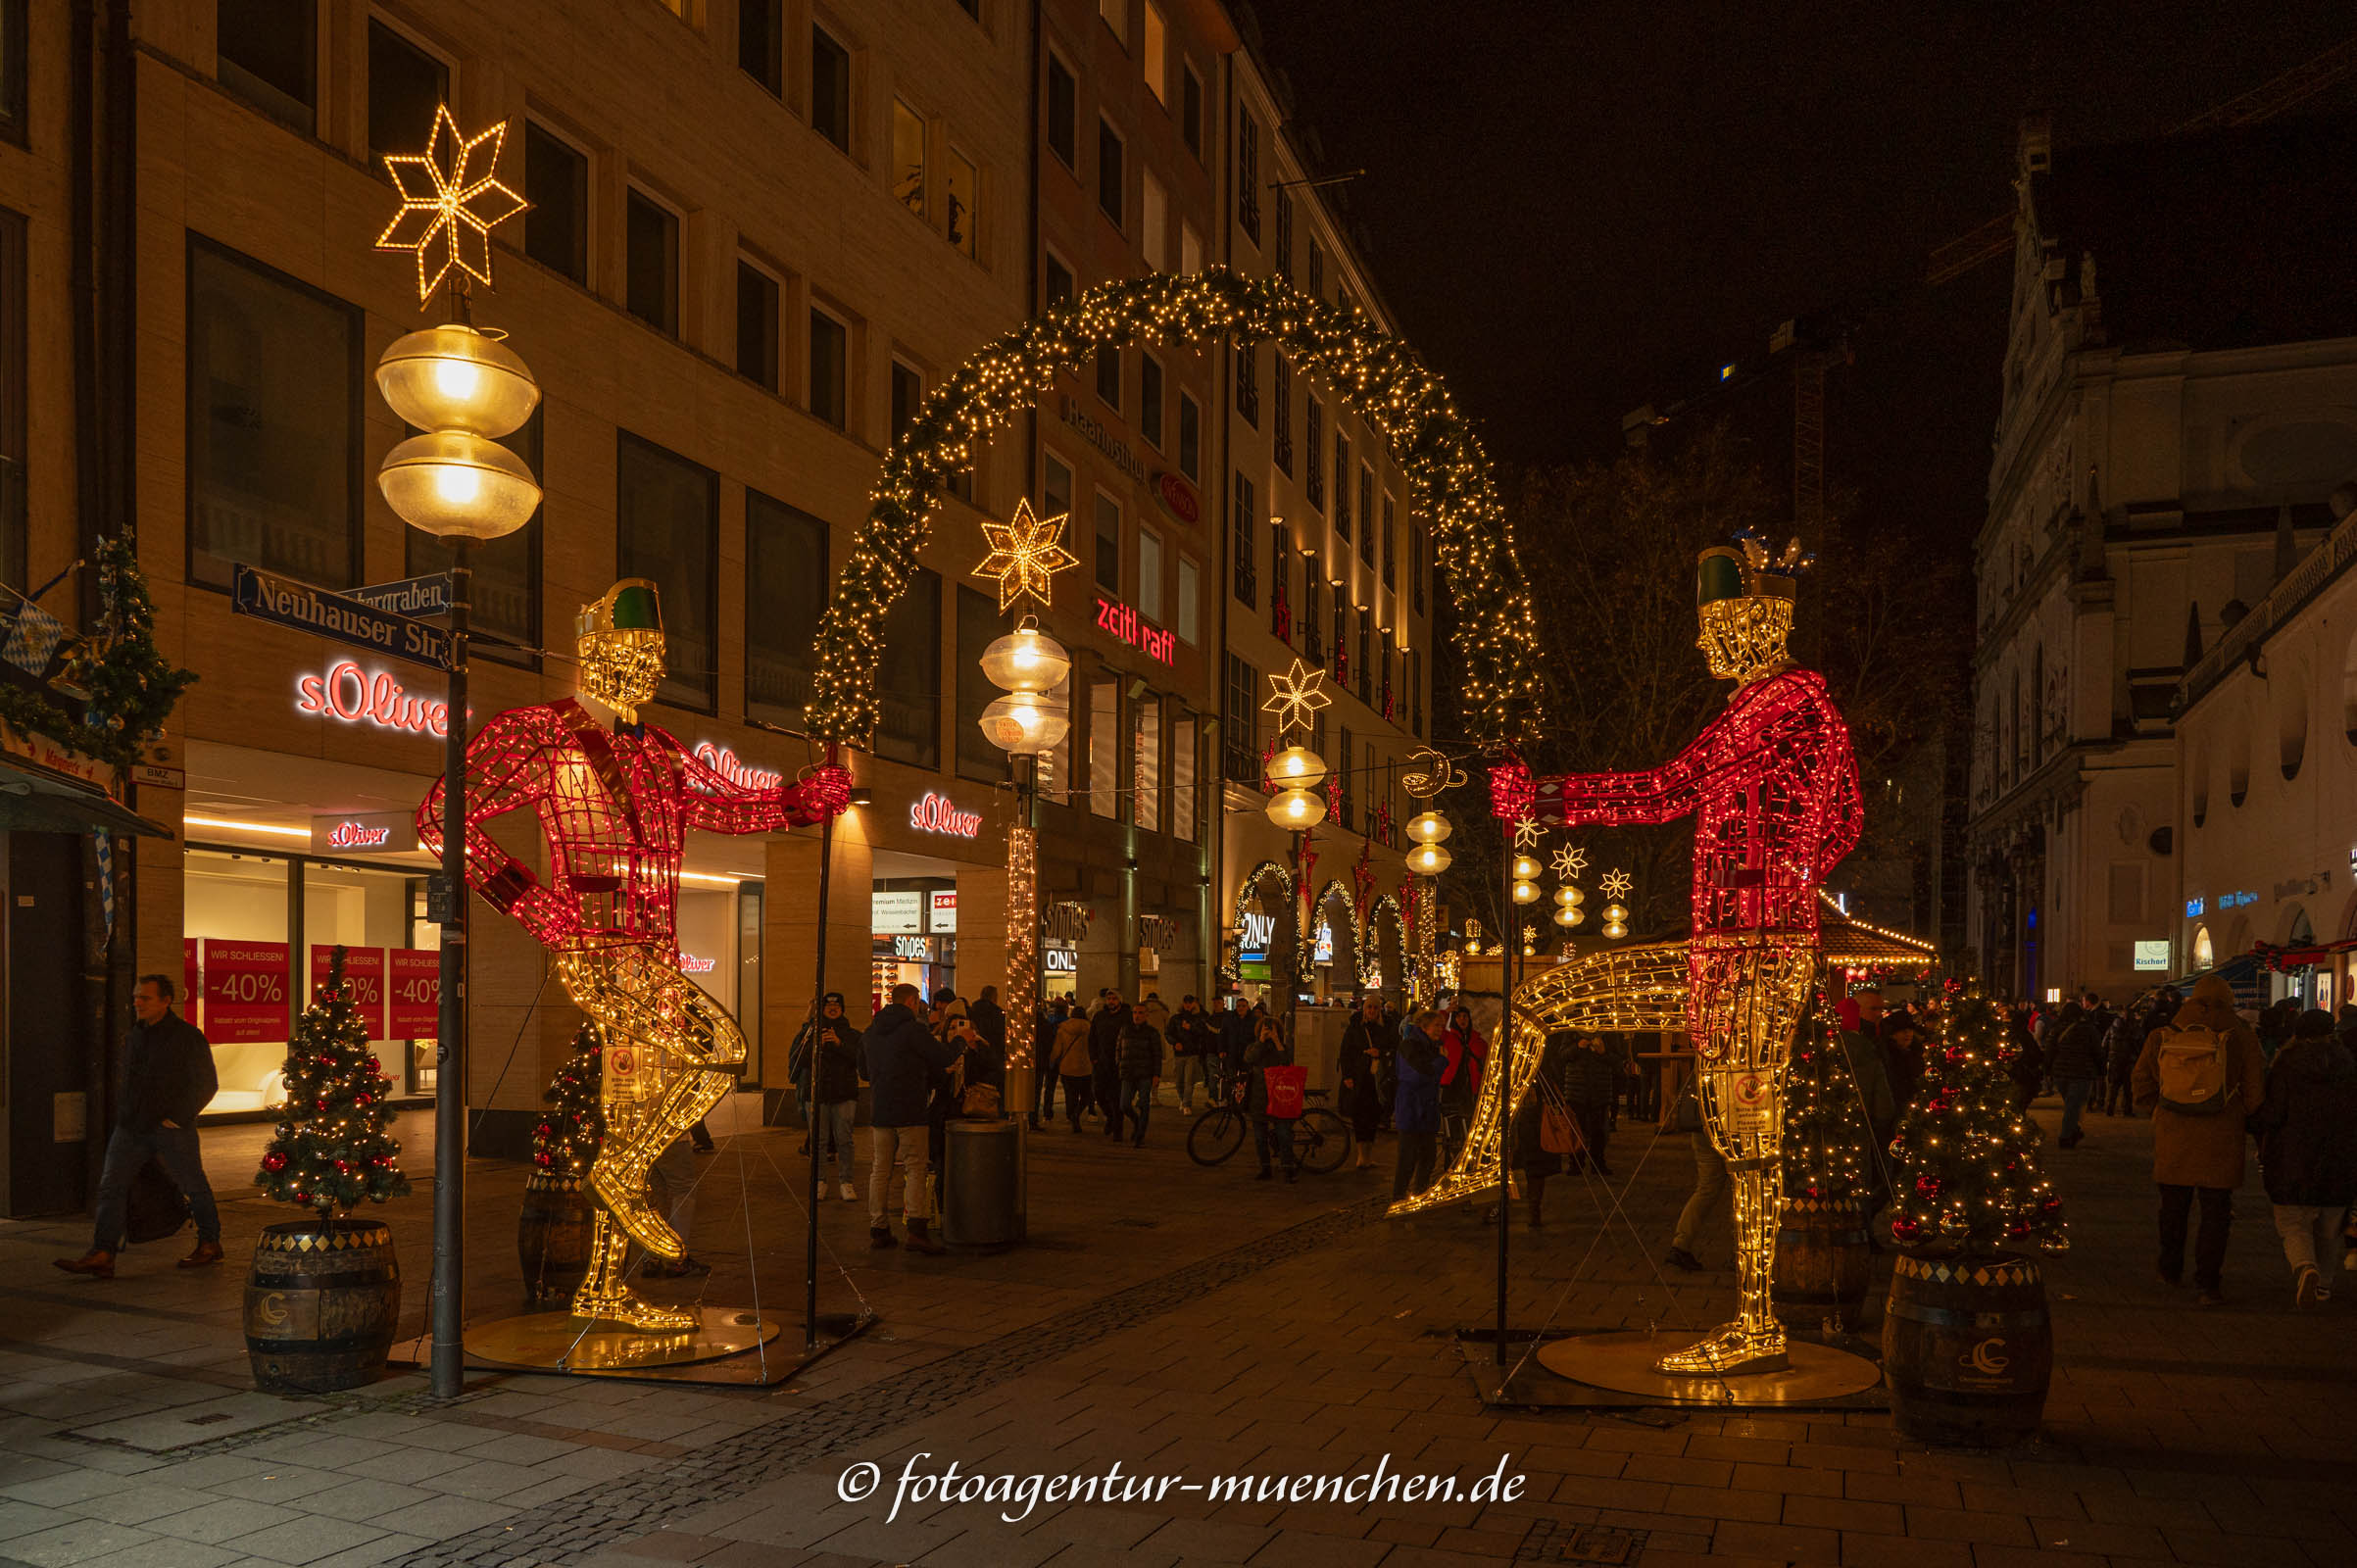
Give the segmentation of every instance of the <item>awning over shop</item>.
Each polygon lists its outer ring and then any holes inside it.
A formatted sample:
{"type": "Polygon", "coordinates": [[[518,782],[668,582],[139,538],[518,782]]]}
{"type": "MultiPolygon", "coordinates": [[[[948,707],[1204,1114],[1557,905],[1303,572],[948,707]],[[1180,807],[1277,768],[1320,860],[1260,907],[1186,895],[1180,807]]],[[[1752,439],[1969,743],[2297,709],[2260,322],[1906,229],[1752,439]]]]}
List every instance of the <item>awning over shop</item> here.
{"type": "Polygon", "coordinates": [[[0,829],[71,832],[110,831],[121,834],[173,839],[174,831],[138,815],[112,799],[99,785],[53,770],[12,755],[0,752],[0,829]]]}
{"type": "Polygon", "coordinates": [[[2259,957],[2254,954],[2244,954],[2229,959],[2211,969],[2191,972],[2166,982],[2181,994],[2188,994],[2195,982],[2213,975],[2226,980],[2233,992],[2238,1006],[2259,1007],[2267,1004],[2259,957]]]}

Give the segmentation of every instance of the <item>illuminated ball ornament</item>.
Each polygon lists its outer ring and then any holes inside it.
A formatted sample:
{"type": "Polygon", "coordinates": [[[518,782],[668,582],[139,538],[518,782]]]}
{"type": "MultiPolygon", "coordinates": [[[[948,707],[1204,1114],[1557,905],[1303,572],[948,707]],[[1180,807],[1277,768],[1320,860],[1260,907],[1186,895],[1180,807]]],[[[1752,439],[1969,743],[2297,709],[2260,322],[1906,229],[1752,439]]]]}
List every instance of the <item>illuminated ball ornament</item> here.
{"type": "Polygon", "coordinates": [[[1408,853],[1407,861],[1410,871],[1418,875],[1437,876],[1446,871],[1452,862],[1452,854],[1437,842],[1424,842],[1408,853]]]}
{"type": "Polygon", "coordinates": [[[1269,779],[1281,789],[1315,790],[1325,779],[1328,771],[1326,762],[1318,753],[1304,746],[1297,744],[1286,747],[1271,758],[1267,771],[1269,779]]]}
{"type": "Polygon", "coordinates": [[[1407,837],[1416,844],[1437,845],[1443,843],[1451,835],[1452,827],[1446,817],[1437,812],[1427,810],[1408,819],[1403,826],[1407,837]]]}
{"type": "Polygon", "coordinates": [[[1628,912],[1625,907],[1617,904],[1609,904],[1602,912],[1604,923],[1601,929],[1605,938],[1615,940],[1626,937],[1629,929],[1626,923],[1628,912]]]}
{"type": "Polygon", "coordinates": [[[1265,813],[1273,824],[1290,831],[1305,831],[1314,827],[1324,820],[1328,810],[1324,799],[1314,791],[1302,787],[1279,792],[1268,803],[1265,813]]]}

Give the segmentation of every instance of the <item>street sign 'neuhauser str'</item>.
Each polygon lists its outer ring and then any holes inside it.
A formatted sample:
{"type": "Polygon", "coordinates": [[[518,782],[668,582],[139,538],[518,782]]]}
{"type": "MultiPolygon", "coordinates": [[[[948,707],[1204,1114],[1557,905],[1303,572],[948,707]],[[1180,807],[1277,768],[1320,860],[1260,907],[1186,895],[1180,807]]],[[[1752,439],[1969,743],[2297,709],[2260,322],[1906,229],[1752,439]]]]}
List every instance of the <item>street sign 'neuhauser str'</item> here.
{"type": "Polygon", "coordinates": [[[411,617],[366,605],[345,595],[317,588],[241,564],[234,566],[232,608],[236,612],[255,615],[354,646],[445,669],[451,664],[449,633],[411,617]]]}

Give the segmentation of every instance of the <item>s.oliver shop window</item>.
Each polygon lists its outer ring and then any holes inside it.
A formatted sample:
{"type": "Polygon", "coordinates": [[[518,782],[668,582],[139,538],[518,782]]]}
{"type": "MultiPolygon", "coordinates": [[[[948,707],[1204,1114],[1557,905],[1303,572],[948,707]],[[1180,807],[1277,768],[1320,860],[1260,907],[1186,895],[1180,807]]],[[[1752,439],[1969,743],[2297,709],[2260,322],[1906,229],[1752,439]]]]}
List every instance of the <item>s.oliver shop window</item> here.
{"type": "Polygon", "coordinates": [[[263,1112],[280,1102],[284,1055],[294,1020],[326,979],[334,946],[344,945],[356,1000],[397,1094],[431,1094],[439,1002],[438,926],[424,920],[424,878],[421,872],[237,849],[193,847],[186,852],[184,879],[183,1011],[204,1031],[213,1049],[220,1090],[205,1111],[213,1115],[263,1112]]]}

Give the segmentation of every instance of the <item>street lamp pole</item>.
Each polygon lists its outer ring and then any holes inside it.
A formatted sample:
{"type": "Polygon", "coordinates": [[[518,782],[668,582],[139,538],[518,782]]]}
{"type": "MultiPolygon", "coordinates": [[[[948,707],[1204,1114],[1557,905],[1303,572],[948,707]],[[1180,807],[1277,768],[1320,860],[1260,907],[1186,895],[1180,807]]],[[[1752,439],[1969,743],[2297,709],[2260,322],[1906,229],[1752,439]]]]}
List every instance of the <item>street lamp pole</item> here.
{"type": "Polygon", "coordinates": [[[457,1397],[462,1389],[464,1365],[464,1187],[466,1125],[466,997],[467,888],[466,876],[467,661],[471,580],[470,538],[452,537],[449,597],[450,668],[446,680],[444,792],[439,960],[439,1013],[436,1044],[434,1233],[430,1292],[430,1390],[437,1398],[457,1397]]]}

